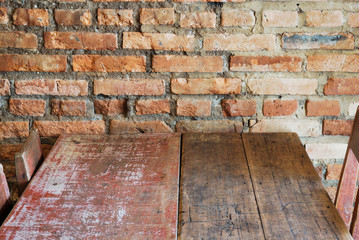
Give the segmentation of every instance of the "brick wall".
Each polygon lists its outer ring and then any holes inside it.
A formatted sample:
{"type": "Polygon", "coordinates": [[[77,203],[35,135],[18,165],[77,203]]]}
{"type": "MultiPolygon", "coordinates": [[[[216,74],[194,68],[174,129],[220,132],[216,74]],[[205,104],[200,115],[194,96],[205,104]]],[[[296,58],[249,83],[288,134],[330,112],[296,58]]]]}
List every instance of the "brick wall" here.
{"type": "Polygon", "coordinates": [[[357,37],[359,33],[359,6],[354,2],[328,1],[256,1],[230,0],[224,3],[201,0],[145,1],[90,0],[44,1],[0,0],[0,142],[18,141],[27,136],[30,129],[37,128],[43,137],[55,137],[62,133],[86,133],[185,132],[207,131],[230,132],[294,131],[299,134],[327,187],[335,187],[356,107],[359,103],[359,57],[357,37]]]}

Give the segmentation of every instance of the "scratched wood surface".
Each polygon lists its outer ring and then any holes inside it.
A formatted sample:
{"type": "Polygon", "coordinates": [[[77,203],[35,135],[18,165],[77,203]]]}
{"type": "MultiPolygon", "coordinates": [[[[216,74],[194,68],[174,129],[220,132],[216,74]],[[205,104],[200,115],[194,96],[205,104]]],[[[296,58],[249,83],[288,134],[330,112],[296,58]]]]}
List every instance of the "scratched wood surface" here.
{"type": "Polygon", "coordinates": [[[259,134],[243,134],[243,141],[250,170],[257,202],[266,239],[283,239],[287,240],[294,239],[352,239],[343,222],[327,194],[321,183],[321,179],[317,174],[298,137],[295,133],[277,133],[269,134],[261,133],[259,134]]]}
{"type": "Polygon", "coordinates": [[[124,136],[119,135],[93,136],[61,136],[56,144],[14,208],[10,215],[0,229],[0,239],[150,239],[175,239],[177,231],[177,215],[180,143],[180,135],[173,134],[140,135],[124,136]]]}
{"type": "Polygon", "coordinates": [[[179,218],[179,239],[264,239],[250,178],[240,134],[183,134],[181,168],[180,191],[179,218]]]}

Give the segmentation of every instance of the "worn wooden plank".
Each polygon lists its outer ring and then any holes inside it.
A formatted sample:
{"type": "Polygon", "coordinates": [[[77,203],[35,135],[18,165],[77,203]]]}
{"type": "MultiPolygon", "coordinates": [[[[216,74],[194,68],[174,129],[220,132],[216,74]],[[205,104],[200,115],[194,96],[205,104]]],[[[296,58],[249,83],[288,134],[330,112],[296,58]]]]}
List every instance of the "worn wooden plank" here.
{"type": "Polygon", "coordinates": [[[243,134],[243,138],[244,146],[253,182],[254,189],[266,239],[326,239],[352,239],[349,233],[321,183],[321,179],[317,174],[298,137],[295,133],[259,133],[257,134],[243,134]]]}
{"type": "Polygon", "coordinates": [[[257,209],[240,134],[230,133],[232,134],[183,134],[181,168],[180,193],[179,218],[179,239],[264,239],[259,215],[257,209]]]}
{"type": "Polygon", "coordinates": [[[180,134],[147,134],[146,135],[76,136],[62,136],[58,141],[16,205],[11,215],[6,221],[0,230],[0,239],[175,239],[177,228],[177,214],[180,146],[180,134]]]}

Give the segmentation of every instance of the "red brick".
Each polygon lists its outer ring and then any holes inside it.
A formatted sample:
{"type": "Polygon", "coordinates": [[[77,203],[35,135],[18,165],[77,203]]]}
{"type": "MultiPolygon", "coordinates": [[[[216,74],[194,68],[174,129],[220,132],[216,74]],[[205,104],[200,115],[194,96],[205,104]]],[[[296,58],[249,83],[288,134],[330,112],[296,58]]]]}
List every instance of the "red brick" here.
{"type": "Polygon", "coordinates": [[[174,24],[175,19],[174,10],[173,8],[142,8],[140,14],[140,23],[144,25],[170,25],[174,24]]]}
{"type": "Polygon", "coordinates": [[[45,110],[46,102],[43,100],[22,99],[21,99],[10,99],[9,102],[9,112],[14,115],[25,116],[42,116],[45,114],[45,110]]]}
{"type": "Polygon", "coordinates": [[[53,95],[74,96],[84,96],[88,95],[88,82],[84,80],[69,80],[47,79],[36,79],[32,80],[27,80],[15,81],[15,90],[16,94],[23,95],[53,95]]]}
{"type": "Polygon", "coordinates": [[[117,49],[117,34],[107,33],[81,32],[45,32],[44,34],[45,48],[52,49],[74,49],[97,50],[113,50],[117,49]]]}
{"type": "Polygon", "coordinates": [[[162,121],[153,121],[137,122],[133,122],[117,120],[111,120],[110,125],[110,133],[113,134],[119,134],[140,133],[169,133],[173,132],[171,128],[168,126],[162,121]]]}
{"type": "Polygon", "coordinates": [[[296,27],[298,24],[298,15],[297,11],[290,11],[270,10],[265,10],[267,11],[263,11],[262,18],[262,26],[265,27],[296,27]]]}
{"type": "Polygon", "coordinates": [[[354,49],[354,38],[353,34],[349,33],[285,33],[282,37],[282,48],[289,49],[354,49]]]}
{"type": "Polygon", "coordinates": [[[33,49],[37,48],[37,37],[35,34],[23,32],[21,31],[14,31],[12,32],[0,32],[0,47],[3,48],[9,47],[18,48],[28,48],[33,49]]]}
{"type": "Polygon", "coordinates": [[[146,72],[145,66],[146,68],[145,56],[112,56],[90,55],[73,55],[73,69],[76,73],[77,71],[84,72],[146,72]]]}
{"type": "Polygon", "coordinates": [[[340,101],[338,100],[329,100],[313,101],[309,100],[307,101],[306,102],[306,116],[339,116],[340,114],[340,101]]]}
{"type": "Polygon", "coordinates": [[[223,99],[221,103],[223,112],[223,116],[227,117],[246,116],[252,116],[257,113],[256,112],[256,101],[254,100],[250,100],[230,99],[223,99]]]}
{"type": "Polygon", "coordinates": [[[187,3],[198,2],[209,2],[207,3],[216,2],[228,2],[239,3],[247,1],[245,0],[174,0],[174,2],[183,2],[187,3]]]}
{"type": "Polygon", "coordinates": [[[180,27],[187,28],[215,28],[216,22],[216,14],[212,12],[191,12],[189,13],[182,13],[180,16],[180,27]]]}
{"type": "Polygon", "coordinates": [[[349,13],[348,16],[348,25],[351,27],[355,28],[359,27],[359,13],[353,12],[354,13],[349,13]]]}
{"type": "Polygon", "coordinates": [[[64,100],[52,100],[51,103],[52,111],[52,115],[63,116],[86,116],[86,101],[82,101],[64,100]]]}
{"type": "Polygon", "coordinates": [[[298,104],[297,100],[265,100],[263,106],[263,115],[266,116],[289,116],[295,113],[297,109],[298,104]]]}
{"type": "Polygon", "coordinates": [[[62,9],[55,9],[55,20],[58,25],[69,25],[90,26],[91,24],[92,15],[88,9],[78,9],[74,10],[62,9]]]}
{"type": "Polygon", "coordinates": [[[324,120],[323,123],[323,135],[341,135],[350,136],[352,129],[353,125],[353,121],[351,120],[343,121],[345,120],[324,120]]]}
{"type": "Polygon", "coordinates": [[[325,187],[326,190],[332,202],[334,203],[337,190],[337,188],[335,187],[325,187]]]}
{"type": "Polygon", "coordinates": [[[241,121],[221,120],[216,120],[214,121],[178,121],[176,125],[176,131],[182,133],[192,132],[193,133],[211,133],[232,132],[236,132],[241,133],[243,128],[243,125],[241,121]]]}
{"type": "Polygon", "coordinates": [[[165,88],[163,80],[159,79],[129,79],[131,80],[125,79],[99,79],[94,81],[94,94],[97,95],[101,94],[108,95],[163,95],[165,92],[165,88]]]}
{"type": "Polygon", "coordinates": [[[190,35],[180,36],[175,34],[169,33],[151,33],[129,32],[123,32],[123,48],[128,49],[151,49],[158,50],[181,51],[194,51],[195,45],[196,47],[196,42],[195,35],[190,35]]]}
{"type": "Polygon", "coordinates": [[[0,71],[26,71],[49,72],[65,72],[67,67],[67,57],[63,55],[18,55],[4,54],[0,54],[0,71]]]}
{"type": "Polygon", "coordinates": [[[20,121],[7,121],[9,122],[0,121],[0,141],[5,138],[15,138],[19,137],[23,138],[28,136],[29,134],[29,124],[28,122],[20,121]]]}
{"type": "Polygon", "coordinates": [[[95,113],[97,114],[101,114],[105,116],[111,116],[115,115],[122,114],[126,113],[127,107],[127,103],[126,99],[116,99],[112,100],[95,100],[94,103],[95,113]]]}
{"type": "Polygon", "coordinates": [[[343,16],[341,11],[322,11],[316,10],[314,11],[310,11],[306,12],[306,25],[310,27],[339,27],[342,25],[343,21],[343,16]]]}
{"type": "Polygon", "coordinates": [[[198,116],[202,117],[211,115],[211,100],[205,100],[185,99],[181,99],[177,100],[177,110],[176,108],[177,115],[182,116],[198,116]]]}
{"type": "Polygon", "coordinates": [[[6,24],[10,21],[9,20],[7,12],[7,8],[3,7],[0,7],[0,24],[6,24]]]}
{"type": "Polygon", "coordinates": [[[152,62],[153,71],[156,72],[223,72],[223,61],[222,57],[218,56],[188,56],[166,55],[154,55],[152,62]]]}
{"type": "Polygon", "coordinates": [[[148,100],[138,100],[136,103],[136,113],[137,115],[152,114],[157,114],[170,113],[170,104],[168,99],[163,99],[157,100],[152,99],[148,100]]]}
{"type": "Polygon", "coordinates": [[[133,25],[133,10],[125,9],[98,9],[97,15],[98,19],[98,24],[103,25],[127,26],[133,25]]]}
{"type": "Polygon", "coordinates": [[[248,36],[244,34],[211,34],[204,37],[203,49],[207,51],[221,51],[225,50],[240,51],[259,51],[264,50],[273,51],[275,47],[275,40],[276,36],[271,34],[256,34],[248,36]]]}
{"type": "Polygon", "coordinates": [[[278,72],[301,72],[302,58],[295,56],[272,56],[274,57],[268,56],[232,56],[230,62],[230,71],[256,71],[265,72],[269,71],[278,72]]]}
{"type": "Polygon", "coordinates": [[[38,129],[40,136],[47,137],[57,137],[63,134],[101,134],[105,133],[105,122],[101,120],[97,120],[95,121],[34,121],[33,126],[34,129],[38,129]]]}
{"type": "Polygon", "coordinates": [[[171,92],[175,94],[241,94],[241,79],[237,78],[221,78],[199,79],[191,79],[180,78],[176,79],[171,79],[171,92]]]}
{"type": "Polygon", "coordinates": [[[327,167],[326,180],[339,180],[342,168],[342,164],[328,164],[327,167]]]}
{"type": "Polygon", "coordinates": [[[20,8],[16,9],[13,15],[13,23],[16,25],[20,25],[39,26],[49,26],[49,18],[48,13],[46,9],[27,9],[20,8]]]}
{"type": "Polygon", "coordinates": [[[308,61],[307,68],[308,71],[324,71],[347,72],[359,72],[359,55],[348,55],[333,54],[329,55],[315,55],[309,56],[307,57],[308,61]]]}
{"type": "Polygon", "coordinates": [[[324,94],[327,95],[359,95],[359,78],[329,78],[325,86],[324,87],[324,94]]]}
{"type": "Polygon", "coordinates": [[[6,79],[0,79],[0,96],[3,95],[10,95],[10,84],[8,80],[6,79]]]}
{"type": "Polygon", "coordinates": [[[223,11],[221,15],[221,26],[254,26],[255,22],[255,18],[254,13],[253,11],[230,10],[231,11],[223,11]]]}

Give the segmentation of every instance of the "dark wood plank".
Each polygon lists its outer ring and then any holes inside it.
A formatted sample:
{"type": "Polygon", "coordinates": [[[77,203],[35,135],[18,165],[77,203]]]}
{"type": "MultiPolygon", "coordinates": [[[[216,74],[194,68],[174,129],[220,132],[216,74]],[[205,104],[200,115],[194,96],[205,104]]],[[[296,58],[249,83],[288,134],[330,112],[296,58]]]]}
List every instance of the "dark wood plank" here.
{"type": "Polygon", "coordinates": [[[181,168],[180,193],[179,218],[179,239],[264,239],[260,220],[253,192],[240,134],[183,134],[181,168]]]}
{"type": "Polygon", "coordinates": [[[254,189],[262,221],[266,239],[321,239],[325,240],[330,239],[352,239],[343,222],[322,185],[320,177],[317,174],[298,137],[295,133],[260,133],[256,134],[243,134],[243,138],[244,146],[253,182],[254,189]]]}
{"type": "Polygon", "coordinates": [[[147,134],[146,135],[76,136],[63,136],[58,141],[20,199],[9,217],[0,230],[0,239],[176,239],[177,219],[180,143],[180,134],[147,134]]]}

